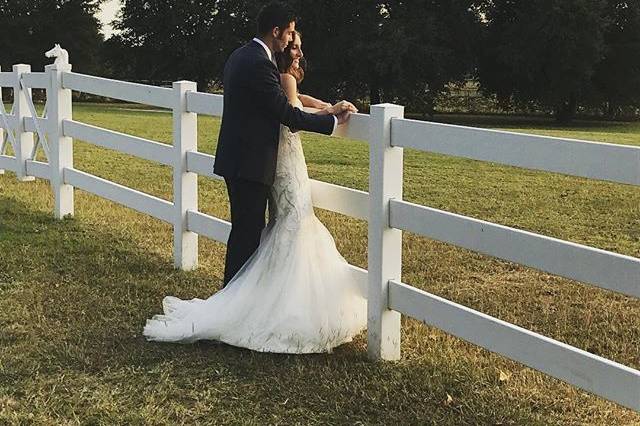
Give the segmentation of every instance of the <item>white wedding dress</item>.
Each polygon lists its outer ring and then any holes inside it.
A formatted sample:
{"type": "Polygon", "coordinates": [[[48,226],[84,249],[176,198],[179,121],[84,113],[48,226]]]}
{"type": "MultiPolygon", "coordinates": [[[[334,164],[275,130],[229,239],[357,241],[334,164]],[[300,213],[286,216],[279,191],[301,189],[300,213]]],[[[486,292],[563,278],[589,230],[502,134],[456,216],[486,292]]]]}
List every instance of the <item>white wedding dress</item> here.
{"type": "Polygon", "coordinates": [[[143,333],[147,340],[187,343],[202,339],[214,340],[262,352],[293,353],[309,353],[330,352],[334,347],[349,341],[366,327],[366,301],[350,267],[337,250],[332,236],[314,214],[306,165],[299,136],[281,124],[276,175],[272,190],[276,211],[275,218],[263,232],[259,248],[226,287],[205,300],[200,299],[184,300],[169,296],[163,299],[163,313],[148,320],[143,333]]]}

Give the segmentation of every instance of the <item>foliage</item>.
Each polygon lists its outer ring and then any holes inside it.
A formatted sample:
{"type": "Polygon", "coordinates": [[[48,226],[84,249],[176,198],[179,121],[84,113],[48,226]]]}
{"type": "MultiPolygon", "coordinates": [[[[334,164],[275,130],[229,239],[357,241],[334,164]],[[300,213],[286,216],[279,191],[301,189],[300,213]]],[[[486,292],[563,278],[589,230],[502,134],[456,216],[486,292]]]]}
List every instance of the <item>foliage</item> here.
{"type": "Polygon", "coordinates": [[[101,48],[102,40],[99,21],[94,16],[103,0],[0,0],[0,65],[4,71],[10,70],[13,64],[22,63],[31,64],[33,71],[42,71],[45,64],[51,63],[51,59],[45,58],[44,53],[53,47],[53,43],[58,43],[69,52],[71,62],[75,71],[87,73],[100,73],[101,63],[98,53],[101,48]]]}
{"type": "Polygon", "coordinates": [[[612,117],[621,115],[626,108],[640,106],[640,2],[612,0],[539,0],[524,2],[509,0],[491,0],[480,3],[486,20],[485,35],[479,55],[479,79],[486,94],[496,94],[503,104],[514,104],[535,109],[553,111],[559,121],[570,121],[577,111],[601,111],[612,117]]]}
{"type": "MultiPolygon", "coordinates": [[[[403,104],[412,113],[433,114],[437,101],[447,98],[449,89],[470,79],[479,81],[489,103],[498,98],[502,111],[554,112],[559,120],[567,121],[577,113],[603,112],[612,117],[635,116],[640,105],[640,2],[615,0],[425,0],[401,1],[289,0],[300,17],[297,27],[303,32],[304,49],[309,69],[301,90],[330,101],[347,98],[366,108],[370,103],[391,102],[403,104]]],[[[126,0],[114,26],[118,32],[103,43],[95,14],[104,0],[0,0],[0,65],[5,72],[15,63],[29,63],[36,71],[49,61],[42,54],[58,41],[68,50],[75,71],[159,84],[182,79],[195,80],[201,90],[219,89],[225,62],[230,53],[255,36],[255,17],[266,0],[126,0]]]]}
{"type": "Polygon", "coordinates": [[[513,101],[523,104],[531,103],[552,109],[560,121],[571,119],[579,105],[589,101],[594,95],[592,79],[597,66],[605,52],[605,36],[609,23],[606,14],[606,0],[535,0],[531,1],[493,0],[485,9],[487,23],[483,48],[480,54],[479,78],[485,90],[494,93],[504,102],[513,101]]]}
{"type": "MultiPolygon", "coordinates": [[[[298,0],[291,3],[300,16],[298,27],[304,34],[304,46],[311,69],[307,76],[304,88],[323,98],[371,99],[372,103],[391,101],[410,103],[421,110],[432,110],[434,97],[443,91],[445,83],[461,79],[471,68],[473,62],[472,47],[478,27],[477,16],[471,9],[471,0],[405,1],[379,2],[326,0],[320,1],[298,0]]],[[[202,89],[211,83],[220,82],[225,61],[230,53],[255,35],[255,18],[263,2],[254,0],[234,1],[199,1],[153,0],[142,2],[127,0],[116,27],[122,32],[105,43],[110,68],[115,76],[149,80],[162,80],[186,78],[196,80],[202,89]]]]}
{"type": "Polygon", "coordinates": [[[415,111],[432,113],[435,97],[444,91],[447,83],[461,80],[473,67],[473,47],[479,27],[478,17],[471,8],[473,2],[466,0],[445,1],[435,0],[371,2],[363,0],[350,2],[331,0],[319,1],[299,0],[293,3],[301,18],[299,25],[304,34],[303,43],[311,68],[305,83],[305,89],[329,99],[344,98],[367,101],[372,104],[383,102],[396,102],[404,104],[415,111]]]}
{"type": "Polygon", "coordinates": [[[254,30],[253,18],[257,13],[257,2],[249,2],[226,0],[150,0],[146,1],[126,0],[114,27],[121,32],[105,42],[105,55],[109,72],[113,76],[121,78],[152,81],[189,79],[197,82],[200,90],[206,90],[210,84],[220,80],[226,59],[231,52],[249,39],[254,30]]]}
{"type": "Polygon", "coordinates": [[[603,59],[596,67],[594,82],[600,100],[605,103],[605,111],[609,116],[614,117],[621,114],[624,106],[631,106],[640,107],[640,1],[627,1],[609,0],[608,4],[607,13],[611,23],[605,35],[605,54],[603,59]]]}
{"type": "MultiPolygon", "coordinates": [[[[526,2],[511,0],[440,0],[390,1],[290,0],[300,17],[297,27],[303,32],[303,48],[309,69],[301,90],[331,101],[343,98],[355,100],[361,107],[380,102],[401,103],[414,113],[433,114],[436,99],[446,98],[448,87],[477,77],[487,98],[497,97],[504,110],[552,111],[560,121],[569,121],[577,111],[607,110],[611,116],[640,103],[640,3],[614,0],[537,0],[526,2]]],[[[265,1],[257,0],[148,0],[143,2],[126,0],[116,27],[122,32],[105,42],[104,53],[111,76],[155,82],[182,79],[196,80],[202,90],[220,83],[225,61],[230,53],[254,36],[255,17],[265,1]]]]}

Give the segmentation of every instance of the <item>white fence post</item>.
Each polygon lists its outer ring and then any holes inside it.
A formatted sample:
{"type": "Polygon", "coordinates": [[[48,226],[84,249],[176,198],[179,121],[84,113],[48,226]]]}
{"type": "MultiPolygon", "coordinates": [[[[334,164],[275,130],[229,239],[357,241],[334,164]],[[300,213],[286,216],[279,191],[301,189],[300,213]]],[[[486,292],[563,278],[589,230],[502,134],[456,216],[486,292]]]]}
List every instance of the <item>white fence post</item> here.
{"type": "Polygon", "coordinates": [[[55,199],[54,214],[57,219],[61,219],[66,216],[74,214],[74,187],[64,183],[64,168],[73,168],[73,139],[63,135],[63,120],[72,119],[72,90],[62,88],[62,73],[71,71],[71,64],[52,64],[46,66],[45,70],[48,76],[47,97],[48,103],[47,120],[50,145],[50,157],[51,183],[55,199]]]}
{"type": "Polygon", "coordinates": [[[28,176],[26,168],[26,160],[30,158],[34,145],[34,135],[30,132],[26,132],[25,127],[25,117],[30,117],[31,113],[28,105],[33,91],[29,88],[23,90],[20,83],[23,74],[31,72],[31,66],[24,64],[18,64],[13,66],[13,72],[17,75],[16,84],[13,89],[14,91],[14,113],[16,120],[15,138],[17,145],[15,148],[16,168],[17,166],[16,174],[19,181],[33,181],[36,177],[28,176]]]}
{"type": "Polygon", "coordinates": [[[389,224],[389,200],[393,198],[402,199],[403,171],[403,148],[391,147],[391,118],[403,118],[404,107],[391,104],[371,105],[370,114],[370,162],[369,179],[370,209],[368,233],[368,355],[373,359],[396,360],[400,358],[400,313],[388,309],[388,283],[391,279],[400,281],[401,276],[402,234],[400,230],[391,228],[389,224]]]}
{"type": "Polygon", "coordinates": [[[187,172],[187,151],[197,151],[197,114],[187,112],[186,93],[190,91],[197,92],[197,86],[195,82],[183,81],[173,82],[174,97],[173,118],[173,145],[175,162],[173,166],[173,183],[175,214],[174,225],[174,267],[184,270],[191,270],[196,268],[198,264],[198,234],[188,231],[187,224],[187,210],[198,211],[198,188],[197,173],[187,172]]]}

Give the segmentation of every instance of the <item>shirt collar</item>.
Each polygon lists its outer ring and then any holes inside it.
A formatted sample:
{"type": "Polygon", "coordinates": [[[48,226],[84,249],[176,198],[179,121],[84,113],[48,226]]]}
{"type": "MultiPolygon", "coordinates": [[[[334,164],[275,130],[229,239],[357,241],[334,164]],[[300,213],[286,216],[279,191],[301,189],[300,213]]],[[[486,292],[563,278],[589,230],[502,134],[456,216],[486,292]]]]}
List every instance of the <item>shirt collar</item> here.
{"type": "Polygon", "coordinates": [[[266,51],[270,61],[272,61],[272,53],[271,51],[266,45],[263,41],[258,38],[253,38],[253,42],[254,41],[261,45],[265,50],[266,51]]]}

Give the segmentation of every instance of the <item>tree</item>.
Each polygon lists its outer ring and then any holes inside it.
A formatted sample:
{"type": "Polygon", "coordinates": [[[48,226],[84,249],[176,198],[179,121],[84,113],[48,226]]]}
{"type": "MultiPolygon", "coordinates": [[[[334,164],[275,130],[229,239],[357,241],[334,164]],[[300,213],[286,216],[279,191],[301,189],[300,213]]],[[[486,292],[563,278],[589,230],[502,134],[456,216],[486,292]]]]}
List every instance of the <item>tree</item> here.
{"type": "Polygon", "coordinates": [[[405,105],[412,110],[432,114],[434,106],[434,99],[440,94],[446,91],[446,84],[460,82],[475,72],[478,43],[481,32],[480,18],[472,0],[423,1],[398,2],[392,9],[393,26],[403,28],[402,32],[389,40],[388,47],[393,51],[397,51],[396,46],[401,47],[402,54],[395,57],[401,61],[389,59],[395,68],[393,81],[394,87],[387,90],[394,100],[405,105]]]}
{"type": "Polygon", "coordinates": [[[200,90],[206,90],[210,83],[220,81],[225,61],[229,54],[253,36],[255,27],[254,20],[261,2],[255,1],[211,0],[148,0],[144,1],[126,0],[114,27],[121,32],[106,41],[105,50],[108,66],[114,76],[119,78],[157,81],[187,79],[197,81],[200,90]]]}
{"type": "Polygon", "coordinates": [[[503,102],[514,101],[521,104],[533,104],[553,110],[559,121],[566,122],[574,116],[579,105],[589,103],[594,97],[593,77],[605,51],[605,36],[609,23],[606,12],[607,4],[605,0],[534,0],[528,1],[506,0],[494,0],[486,3],[484,10],[487,22],[483,48],[480,55],[479,79],[484,90],[495,94],[503,102]]]}
{"type": "Polygon", "coordinates": [[[54,43],[60,43],[68,52],[75,71],[90,73],[99,72],[100,60],[98,55],[103,38],[100,32],[100,24],[95,15],[100,5],[105,0],[0,0],[0,64],[5,71],[14,64],[21,63],[31,64],[33,70],[39,70],[52,61],[44,57],[44,52],[53,47],[54,43]]]}
{"type": "Polygon", "coordinates": [[[624,106],[640,106],[640,1],[626,1],[610,0],[607,11],[611,24],[605,35],[605,54],[603,59],[596,67],[594,78],[594,84],[597,90],[598,99],[605,104],[605,110],[609,116],[613,117],[620,113],[624,106]]]}
{"type": "MultiPolygon", "coordinates": [[[[479,16],[471,9],[472,0],[430,0],[374,2],[362,0],[348,2],[335,0],[292,0],[292,5],[299,14],[298,28],[302,30],[304,47],[310,68],[302,88],[330,101],[339,98],[360,99],[379,104],[382,100],[408,103],[424,111],[431,112],[434,97],[443,91],[446,83],[460,78],[473,69],[473,45],[479,31],[479,16]]],[[[255,36],[255,19],[265,0],[203,0],[199,1],[147,0],[143,2],[127,0],[116,25],[122,33],[106,42],[110,68],[118,77],[154,80],[193,79],[204,89],[211,81],[220,83],[225,62],[230,53],[255,36]]]]}
{"type": "Polygon", "coordinates": [[[332,0],[317,1],[299,0],[295,4],[301,16],[299,27],[303,32],[303,49],[308,57],[311,70],[304,85],[313,92],[328,98],[368,99],[371,105],[382,101],[403,103],[416,111],[432,113],[434,97],[445,90],[446,83],[463,79],[466,74],[474,70],[474,45],[480,30],[479,18],[470,0],[425,0],[374,2],[364,0],[347,2],[332,0]]]}

